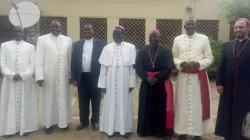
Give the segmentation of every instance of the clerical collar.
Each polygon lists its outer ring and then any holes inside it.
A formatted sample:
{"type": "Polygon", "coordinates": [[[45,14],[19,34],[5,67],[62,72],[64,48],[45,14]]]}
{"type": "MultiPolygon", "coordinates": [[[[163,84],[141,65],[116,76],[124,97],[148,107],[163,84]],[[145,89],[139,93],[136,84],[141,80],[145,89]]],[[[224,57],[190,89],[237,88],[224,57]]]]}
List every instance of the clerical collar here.
{"type": "Polygon", "coordinates": [[[189,36],[189,35],[186,34],[186,35],[188,38],[192,38],[196,35],[196,31],[194,34],[189,36]]]}
{"type": "Polygon", "coordinates": [[[23,40],[18,41],[16,40],[13,41],[17,44],[19,44],[23,42],[23,40]]]}
{"type": "Polygon", "coordinates": [[[155,46],[150,45],[151,48],[155,48],[159,47],[159,44],[155,46]]]}
{"type": "Polygon", "coordinates": [[[115,42],[116,45],[119,46],[124,42],[118,43],[115,42]]]}
{"type": "Polygon", "coordinates": [[[249,39],[250,38],[240,39],[236,38],[236,41],[243,42],[249,39]]]}
{"type": "Polygon", "coordinates": [[[93,41],[93,37],[90,39],[85,39],[85,41],[93,41]]]}
{"type": "Polygon", "coordinates": [[[56,36],[51,33],[50,34],[51,36],[57,39],[60,35],[60,32],[58,36],[56,36]]]}

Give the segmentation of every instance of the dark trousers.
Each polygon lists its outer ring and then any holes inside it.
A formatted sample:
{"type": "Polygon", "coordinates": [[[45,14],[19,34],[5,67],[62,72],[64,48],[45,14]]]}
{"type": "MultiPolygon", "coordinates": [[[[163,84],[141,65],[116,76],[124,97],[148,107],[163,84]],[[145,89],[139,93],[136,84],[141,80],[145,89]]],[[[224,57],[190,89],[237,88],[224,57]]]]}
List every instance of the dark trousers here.
{"type": "Polygon", "coordinates": [[[101,92],[99,88],[97,88],[97,85],[93,85],[92,83],[92,79],[89,73],[82,73],[81,77],[81,81],[79,85],[78,83],[78,92],[79,110],[80,120],[81,124],[86,125],[90,124],[89,123],[89,109],[90,101],[91,99],[92,113],[91,124],[98,123],[99,123],[100,105],[101,96],[101,92]]]}

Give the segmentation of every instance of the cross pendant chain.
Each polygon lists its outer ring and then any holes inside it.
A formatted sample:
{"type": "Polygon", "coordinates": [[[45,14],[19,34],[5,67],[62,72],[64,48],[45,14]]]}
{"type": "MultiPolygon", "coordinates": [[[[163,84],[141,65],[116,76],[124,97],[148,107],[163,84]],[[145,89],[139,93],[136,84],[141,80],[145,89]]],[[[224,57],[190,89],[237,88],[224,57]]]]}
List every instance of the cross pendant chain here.
{"type": "Polygon", "coordinates": [[[245,48],[249,41],[249,37],[246,42],[242,48],[238,51],[236,55],[235,54],[235,41],[234,39],[233,46],[233,54],[234,58],[239,57],[240,54],[244,48],[245,48]]]}
{"type": "Polygon", "coordinates": [[[154,61],[152,58],[150,50],[150,45],[148,48],[151,64],[152,62],[152,66],[153,70],[154,70],[156,58],[157,57],[160,46],[158,47],[156,52],[154,56],[154,61]]]}

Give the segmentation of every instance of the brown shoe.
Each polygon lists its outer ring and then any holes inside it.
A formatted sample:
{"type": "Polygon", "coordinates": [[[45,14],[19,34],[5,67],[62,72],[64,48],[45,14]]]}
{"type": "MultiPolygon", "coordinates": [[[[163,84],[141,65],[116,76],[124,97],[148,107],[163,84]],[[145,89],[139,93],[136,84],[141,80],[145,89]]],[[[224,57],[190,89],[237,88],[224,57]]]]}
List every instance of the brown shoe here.
{"type": "Polygon", "coordinates": [[[59,128],[63,131],[68,131],[69,130],[69,126],[68,126],[64,128],[59,128]]]}
{"type": "Polygon", "coordinates": [[[83,129],[88,127],[90,125],[86,125],[80,124],[76,127],[76,131],[79,131],[83,129]]]}
{"type": "Polygon", "coordinates": [[[31,134],[27,132],[22,135],[24,136],[29,136],[31,134]]]}
{"type": "Polygon", "coordinates": [[[199,136],[194,136],[194,140],[201,140],[201,137],[199,136]]]}

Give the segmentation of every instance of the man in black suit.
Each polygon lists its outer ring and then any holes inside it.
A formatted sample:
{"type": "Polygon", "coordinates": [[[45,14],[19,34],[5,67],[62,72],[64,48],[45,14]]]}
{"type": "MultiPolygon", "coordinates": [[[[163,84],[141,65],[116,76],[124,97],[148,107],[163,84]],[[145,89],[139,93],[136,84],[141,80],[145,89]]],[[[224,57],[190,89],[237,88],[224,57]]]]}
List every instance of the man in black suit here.
{"type": "Polygon", "coordinates": [[[84,39],[74,43],[72,54],[71,67],[71,77],[73,85],[78,87],[79,112],[80,116],[80,124],[76,128],[77,131],[81,130],[89,126],[89,105],[91,99],[92,109],[92,115],[91,122],[93,130],[96,131],[99,129],[99,116],[100,108],[101,92],[97,85],[98,80],[100,71],[100,65],[98,61],[104,46],[106,45],[106,42],[93,38],[93,30],[91,25],[85,25],[83,29],[84,39]]]}

